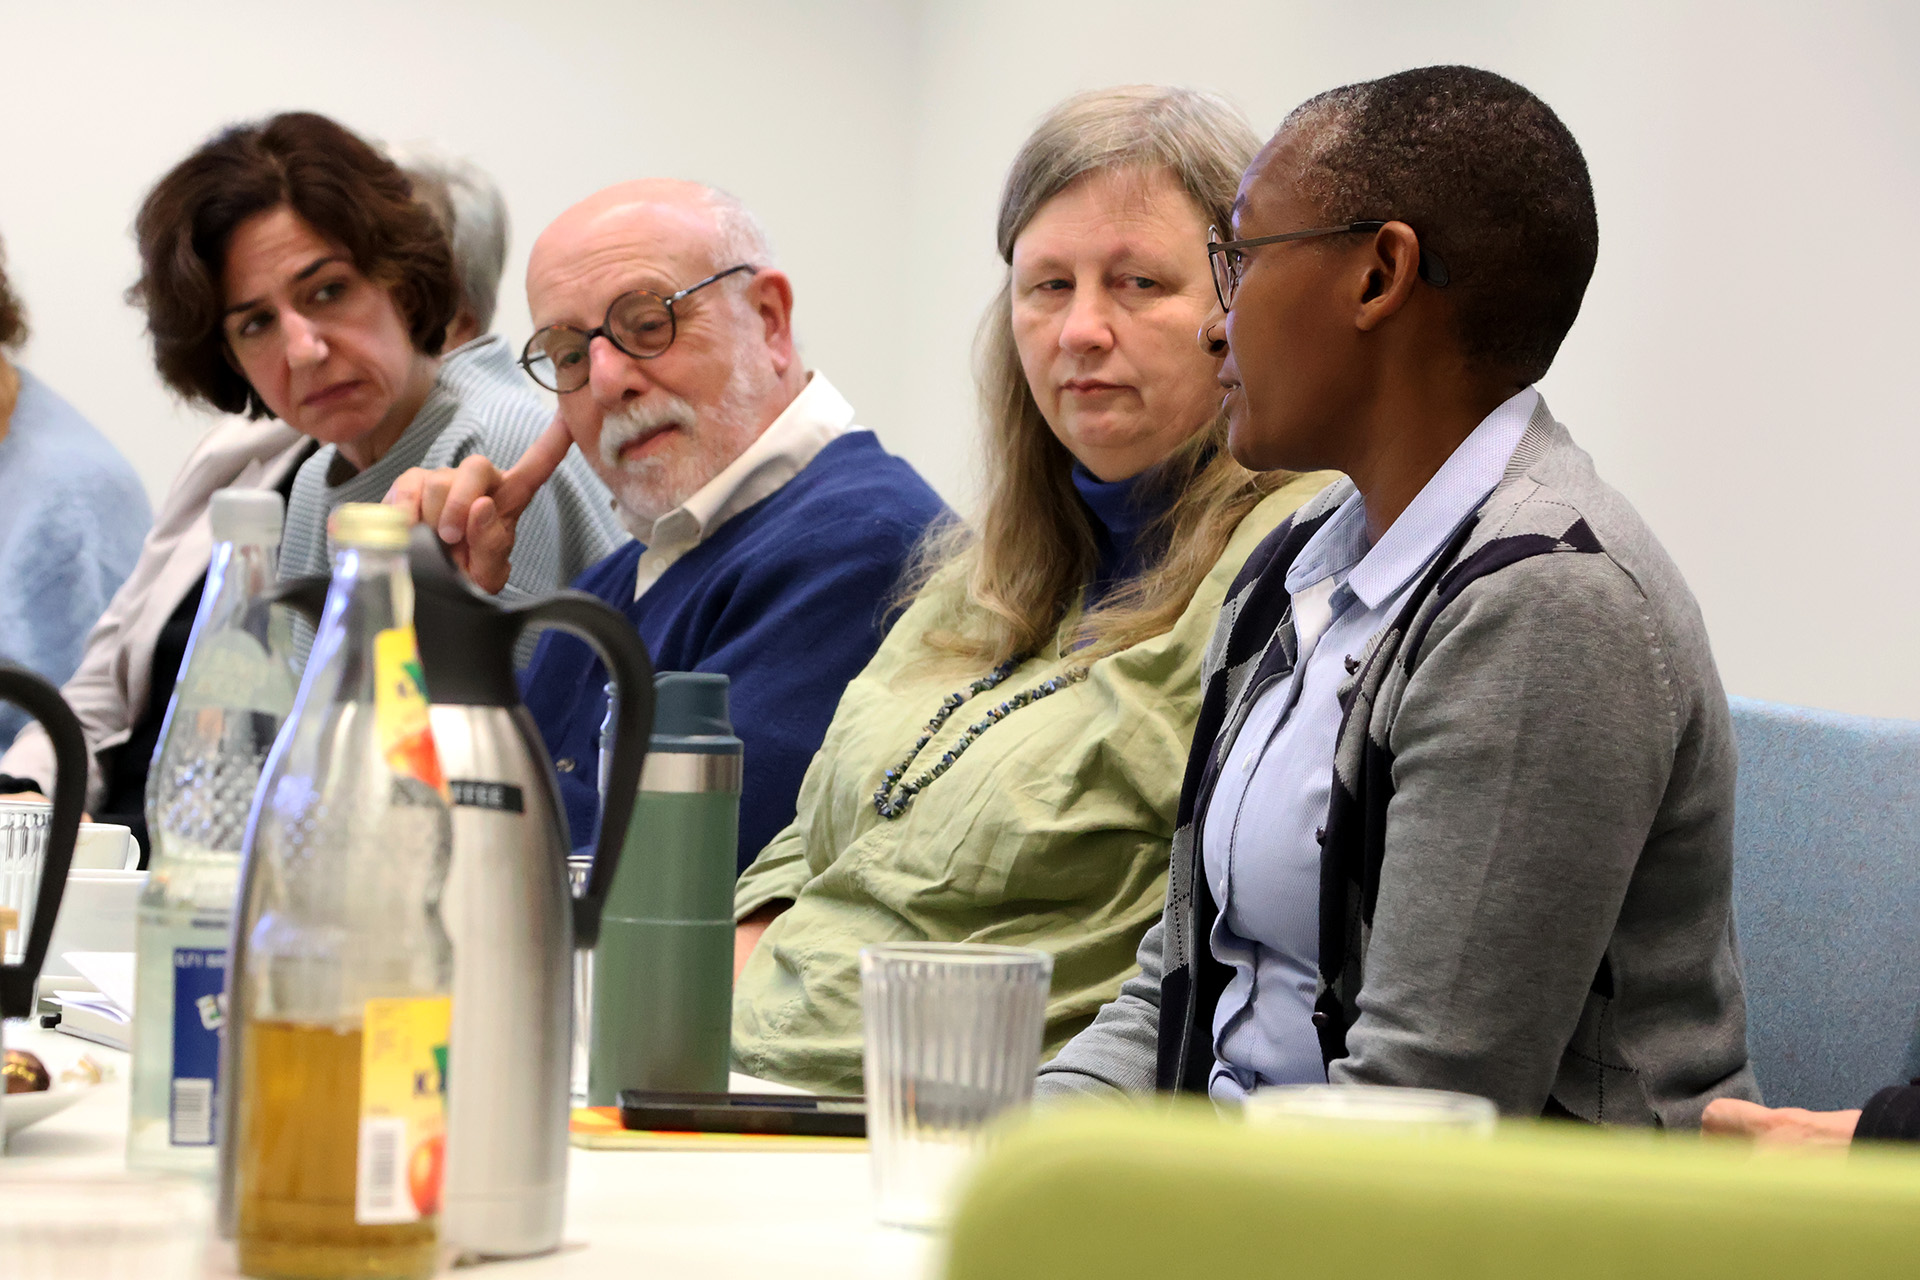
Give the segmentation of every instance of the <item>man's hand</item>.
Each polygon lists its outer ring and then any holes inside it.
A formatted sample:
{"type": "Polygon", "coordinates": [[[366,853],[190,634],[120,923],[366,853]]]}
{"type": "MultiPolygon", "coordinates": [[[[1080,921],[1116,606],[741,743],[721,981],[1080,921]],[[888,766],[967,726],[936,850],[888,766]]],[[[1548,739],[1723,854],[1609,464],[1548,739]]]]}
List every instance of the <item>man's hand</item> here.
{"type": "Polygon", "coordinates": [[[384,502],[403,508],[414,522],[432,524],[469,580],[490,593],[498,593],[507,582],[517,523],[542,485],[554,474],[573,442],[563,419],[557,412],[553,420],[514,466],[502,473],[483,455],[468,456],[458,467],[433,470],[414,468],[402,474],[389,490],[384,502]]]}
{"type": "Polygon", "coordinates": [[[1761,1145],[1844,1146],[1851,1142],[1861,1114],[1859,1110],[1828,1112],[1818,1112],[1795,1108],[1770,1108],[1737,1099],[1724,1098],[1711,1101],[1702,1118],[1703,1133],[1747,1137],[1761,1145]]]}

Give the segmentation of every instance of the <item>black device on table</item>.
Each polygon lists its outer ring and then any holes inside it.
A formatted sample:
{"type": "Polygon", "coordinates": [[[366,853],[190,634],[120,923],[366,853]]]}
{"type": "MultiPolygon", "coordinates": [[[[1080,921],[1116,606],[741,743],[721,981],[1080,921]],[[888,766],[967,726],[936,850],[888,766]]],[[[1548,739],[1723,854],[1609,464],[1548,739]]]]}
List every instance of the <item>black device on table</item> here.
{"type": "Polygon", "coordinates": [[[628,1130],[866,1137],[865,1098],[775,1094],[748,1094],[620,1090],[617,1095],[623,1126],[628,1130]]]}

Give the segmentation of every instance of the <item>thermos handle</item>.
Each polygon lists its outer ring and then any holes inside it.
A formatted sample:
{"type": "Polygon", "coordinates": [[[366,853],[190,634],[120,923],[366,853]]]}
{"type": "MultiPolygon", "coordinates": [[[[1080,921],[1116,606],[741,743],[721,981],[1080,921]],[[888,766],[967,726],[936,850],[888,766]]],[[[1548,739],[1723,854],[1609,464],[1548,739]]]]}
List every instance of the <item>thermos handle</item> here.
{"type": "Polygon", "coordinates": [[[529,626],[554,626],[580,637],[595,650],[611,674],[618,703],[612,759],[588,884],[573,900],[575,947],[591,948],[598,939],[602,911],[621,856],[651,735],[654,715],[654,671],[647,650],[630,621],[598,599],[582,592],[570,591],[508,609],[522,631],[529,626]]]}
{"type": "MultiPolygon", "coordinates": [[[[652,730],[654,707],[653,667],[645,646],[629,620],[594,596],[571,590],[515,606],[502,607],[464,582],[430,529],[418,525],[411,567],[423,603],[430,583],[436,580],[453,594],[433,597],[443,603],[468,597],[505,618],[507,630],[500,643],[497,673],[482,662],[479,679],[467,681],[464,692],[493,706],[519,702],[508,657],[515,639],[529,627],[556,627],[579,637],[595,650],[612,675],[619,703],[608,786],[588,884],[573,901],[575,944],[590,948],[598,938],[602,909],[619,862],[652,730]]],[[[284,580],[266,598],[297,610],[318,626],[331,580],[326,576],[284,580]]],[[[429,700],[446,695],[436,678],[439,656],[423,644],[429,700]]]]}
{"type": "Polygon", "coordinates": [[[88,755],[81,726],[59,691],[35,673],[15,665],[0,663],[0,698],[24,708],[43,726],[53,746],[56,764],[50,826],[31,926],[20,963],[0,966],[0,1018],[27,1017],[32,1011],[34,986],[44,962],[64,892],[85,799],[88,770],[88,755]]]}

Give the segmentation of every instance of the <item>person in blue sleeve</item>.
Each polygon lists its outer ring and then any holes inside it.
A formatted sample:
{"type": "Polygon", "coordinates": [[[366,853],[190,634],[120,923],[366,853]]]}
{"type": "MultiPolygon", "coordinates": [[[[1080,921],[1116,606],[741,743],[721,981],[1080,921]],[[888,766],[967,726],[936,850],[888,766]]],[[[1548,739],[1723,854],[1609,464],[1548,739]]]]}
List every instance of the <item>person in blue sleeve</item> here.
{"type": "MultiPolygon", "coordinates": [[[[135,563],[152,518],[148,497],[135,471],[106,438],[59,394],[8,358],[29,336],[24,309],[9,283],[0,256],[0,660],[21,665],[60,685],[75,672],[91,628],[135,563]]],[[[30,720],[22,709],[0,702],[0,752],[30,720]]]]}
{"type": "MultiPolygon", "coordinates": [[[[505,580],[518,510],[575,443],[613,492],[618,516],[635,537],[574,582],[632,618],[658,669],[721,672],[731,677],[731,715],[745,751],[738,857],[742,868],[795,816],[799,786],[847,685],[873,655],[889,622],[888,607],[922,537],[947,508],[909,464],[887,453],[824,374],[806,369],[794,345],[792,282],[776,266],[758,221],[732,197],[696,183],[649,179],[610,187],[566,211],[540,236],[531,253],[527,288],[536,331],[525,347],[521,366],[559,400],[555,421],[541,443],[505,474],[477,456],[456,469],[411,472],[396,483],[388,498],[434,524],[472,580],[490,590],[505,580]]],[[[584,642],[554,631],[544,635],[523,678],[524,698],[552,755],[575,848],[594,837],[599,728],[604,717],[606,670],[584,642]]]]}

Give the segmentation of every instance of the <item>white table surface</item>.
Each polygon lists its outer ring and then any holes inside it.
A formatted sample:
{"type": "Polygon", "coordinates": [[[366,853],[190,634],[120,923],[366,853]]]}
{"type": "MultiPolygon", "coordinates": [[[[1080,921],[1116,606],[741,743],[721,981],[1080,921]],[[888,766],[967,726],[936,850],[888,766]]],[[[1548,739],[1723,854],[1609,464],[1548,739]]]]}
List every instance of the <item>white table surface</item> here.
{"type": "MultiPolygon", "coordinates": [[[[566,1243],[556,1255],[461,1270],[460,1274],[514,1280],[672,1280],[683,1277],[783,1280],[922,1280],[936,1275],[940,1250],[936,1237],[878,1226],[875,1221],[865,1152],[681,1152],[571,1150],[566,1243]]],[[[66,1061],[82,1050],[112,1068],[114,1077],[69,1109],[17,1134],[0,1164],[0,1183],[20,1179],[109,1177],[123,1173],[127,1096],[127,1055],[19,1022],[7,1024],[6,1044],[66,1061]]],[[[209,1278],[233,1276],[230,1248],[216,1244],[209,1252],[209,1278]]]]}

